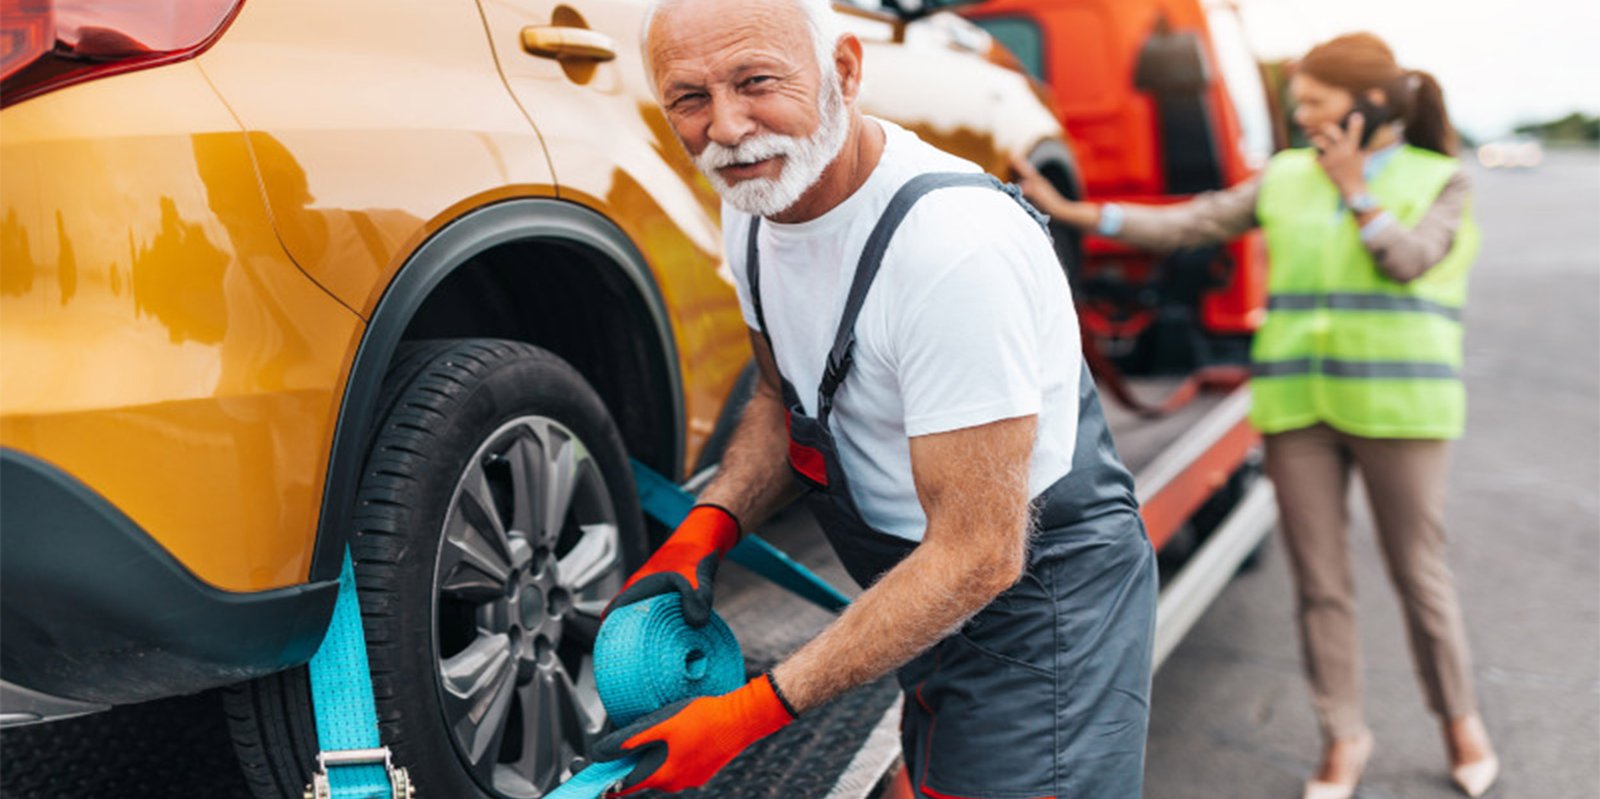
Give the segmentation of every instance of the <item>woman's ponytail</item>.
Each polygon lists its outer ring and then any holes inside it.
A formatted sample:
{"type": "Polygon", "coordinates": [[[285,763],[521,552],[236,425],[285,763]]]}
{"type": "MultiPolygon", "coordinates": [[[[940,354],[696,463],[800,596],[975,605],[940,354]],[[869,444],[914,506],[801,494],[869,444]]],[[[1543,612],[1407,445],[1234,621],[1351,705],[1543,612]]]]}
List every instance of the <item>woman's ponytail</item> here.
{"type": "Polygon", "coordinates": [[[1432,75],[1418,70],[1404,70],[1398,65],[1390,48],[1378,37],[1366,31],[1339,36],[1312,48],[1299,62],[1297,70],[1323,83],[1341,88],[1358,97],[1374,89],[1382,90],[1404,126],[1406,143],[1453,157],[1457,144],[1457,135],[1449,120],[1441,87],[1432,75]]]}
{"type": "Polygon", "coordinates": [[[1410,70],[1401,78],[1410,96],[1410,102],[1406,104],[1404,135],[1408,144],[1446,155],[1454,155],[1457,148],[1457,135],[1450,121],[1444,101],[1442,89],[1432,74],[1418,70],[1410,70]]]}

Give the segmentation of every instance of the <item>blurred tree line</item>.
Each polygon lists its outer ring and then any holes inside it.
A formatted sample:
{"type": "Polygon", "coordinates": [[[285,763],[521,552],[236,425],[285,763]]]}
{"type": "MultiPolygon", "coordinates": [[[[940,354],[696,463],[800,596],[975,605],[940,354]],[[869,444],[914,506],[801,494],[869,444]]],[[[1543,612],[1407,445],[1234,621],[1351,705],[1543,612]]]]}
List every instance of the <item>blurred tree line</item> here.
{"type": "Polygon", "coordinates": [[[1518,125],[1515,129],[1516,133],[1533,136],[1546,143],[1557,144],[1600,144],[1600,116],[1592,116],[1578,112],[1574,112],[1556,120],[1539,123],[1529,123],[1518,125]]]}

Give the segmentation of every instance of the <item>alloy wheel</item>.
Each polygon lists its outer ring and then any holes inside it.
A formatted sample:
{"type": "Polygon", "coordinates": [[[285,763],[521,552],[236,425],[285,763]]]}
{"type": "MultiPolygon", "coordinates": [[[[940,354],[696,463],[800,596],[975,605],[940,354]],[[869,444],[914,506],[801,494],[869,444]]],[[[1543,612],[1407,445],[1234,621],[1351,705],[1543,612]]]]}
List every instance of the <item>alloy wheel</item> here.
{"type": "Polygon", "coordinates": [[[457,752],[477,782],[499,795],[519,799],[535,798],[566,777],[605,725],[606,715],[595,688],[592,651],[601,612],[625,579],[616,510],[599,466],[581,440],[560,423],[541,416],[524,416],[506,423],[488,437],[467,462],[451,497],[441,536],[434,580],[435,653],[441,704],[457,752]]]}

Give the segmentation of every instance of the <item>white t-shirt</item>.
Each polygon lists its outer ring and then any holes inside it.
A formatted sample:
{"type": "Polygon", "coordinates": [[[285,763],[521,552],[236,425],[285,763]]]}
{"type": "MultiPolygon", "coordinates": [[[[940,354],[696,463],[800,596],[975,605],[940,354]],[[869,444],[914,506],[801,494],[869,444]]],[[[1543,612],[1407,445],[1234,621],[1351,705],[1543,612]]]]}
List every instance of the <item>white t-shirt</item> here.
{"type": "MultiPolygon", "coordinates": [[[[1069,471],[1075,444],[1081,344],[1068,284],[1046,233],[1010,196],[988,187],[955,187],[936,190],[919,199],[895,233],[857,321],[853,368],[837,393],[830,423],[854,500],[866,521],[881,532],[920,542],[927,524],[911,472],[909,438],[1038,414],[1038,429],[1030,470],[1030,493],[1035,497],[1069,471]]],[[[758,238],[763,308],[779,371],[794,385],[807,416],[815,416],[818,387],[865,241],[895,192],[914,176],[931,172],[979,172],[977,165],[940,151],[892,123],[874,119],[888,140],[880,162],[860,189],[820,218],[792,225],[762,221],[758,238]]],[[[758,329],[750,297],[746,259],[750,216],[724,204],[722,211],[726,250],[747,324],[758,329]]]]}

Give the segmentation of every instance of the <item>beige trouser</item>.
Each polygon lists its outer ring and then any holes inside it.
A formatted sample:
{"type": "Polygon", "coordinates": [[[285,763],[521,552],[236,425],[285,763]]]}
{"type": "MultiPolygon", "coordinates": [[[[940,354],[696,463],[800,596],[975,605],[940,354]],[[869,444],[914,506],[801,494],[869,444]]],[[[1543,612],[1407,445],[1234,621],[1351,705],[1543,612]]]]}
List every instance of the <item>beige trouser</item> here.
{"type": "Polygon", "coordinates": [[[1448,454],[1448,441],[1363,438],[1342,433],[1322,423],[1312,427],[1266,436],[1266,471],[1273,481],[1297,590],[1299,627],[1306,670],[1322,730],[1328,738],[1350,738],[1366,731],[1362,702],[1363,680],[1355,613],[1352,571],[1347,542],[1347,498],[1351,465],[1358,466],[1371,504],[1377,535],[1390,577],[1401,599],[1415,667],[1432,711],[1446,721],[1476,712],[1462,615],[1451,573],[1445,563],[1443,514],[1448,454]]]}

